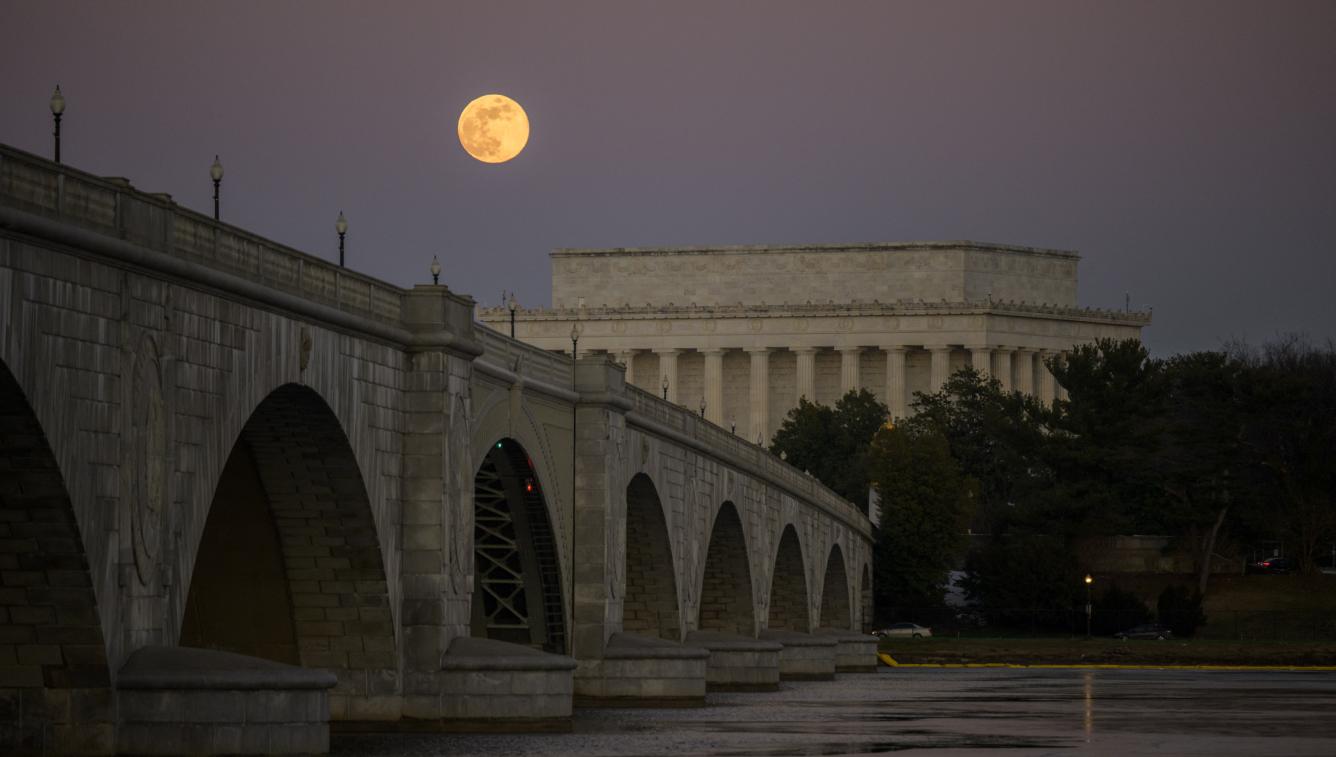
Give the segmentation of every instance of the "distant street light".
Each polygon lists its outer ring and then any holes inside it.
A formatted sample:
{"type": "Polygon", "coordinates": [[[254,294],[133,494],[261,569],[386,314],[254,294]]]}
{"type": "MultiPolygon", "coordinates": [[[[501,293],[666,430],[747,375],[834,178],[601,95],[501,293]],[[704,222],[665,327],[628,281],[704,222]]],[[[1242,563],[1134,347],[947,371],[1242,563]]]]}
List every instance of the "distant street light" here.
{"type": "Polygon", "coordinates": [[[1086,623],[1086,634],[1088,639],[1091,638],[1091,626],[1092,610],[1091,591],[1093,580],[1092,576],[1088,573],[1084,578],[1084,582],[1086,587],[1086,603],[1085,607],[1086,623]]]}
{"type": "Polygon", "coordinates": [[[441,272],[441,266],[439,262],[438,257],[434,255],[430,266],[430,270],[433,280],[433,285],[439,285],[439,276],[441,272]]]}
{"type": "Polygon", "coordinates": [[[61,161],[60,150],[60,127],[62,115],[65,109],[66,105],[65,99],[61,93],[59,85],[57,85],[50,99],[50,109],[54,119],[54,161],[59,164],[61,161]]]}
{"type": "Polygon", "coordinates": [[[667,401],[668,397],[669,381],[668,376],[664,374],[661,381],[662,395],[663,399],[667,401]]]}
{"type": "Polygon", "coordinates": [[[704,418],[706,409],[706,401],[703,395],[700,402],[699,409],[700,417],[704,418]]]}
{"type": "Polygon", "coordinates": [[[570,337],[572,342],[572,359],[578,358],[578,341],[582,331],[581,325],[577,320],[572,326],[570,333],[570,337]]]}
{"type": "Polygon", "coordinates": [[[510,335],[513,340],[515,337],[515,323],[517,306],[517,302],[513,291],[512,290],[507,305],[510,317],[510,335]]]}
{"type": "Polygon", "coordinates": [[[345,236],[348,228],[348,224],[341,210],[340,211],[335,225],[339,240],[339,263],[340,267],[344,267],[345,263],[345,236]]]}
{"type": "Polygon", "coordinates": [[[210,174],[213,184],[213,216],[215,220],[219,220],[220,216],[219,207],[220,199],[220,183],[224,174],[224,170],[217,154],[213,163],[210,168],[210,174]]]}

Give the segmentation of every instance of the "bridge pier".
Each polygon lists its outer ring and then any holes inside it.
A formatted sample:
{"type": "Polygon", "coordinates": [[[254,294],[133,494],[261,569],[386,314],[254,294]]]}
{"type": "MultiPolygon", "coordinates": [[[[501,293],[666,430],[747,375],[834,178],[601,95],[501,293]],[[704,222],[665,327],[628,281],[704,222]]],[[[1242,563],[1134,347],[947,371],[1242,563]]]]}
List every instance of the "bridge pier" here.
{"type": "Polygon", "coordinates": [[[118,675],[119,712],[117,751],[132,754],[319,754],[329,750],[329,692],[338,682],[332,673],[224,652],[184,647],[143,647],[131,654],[118,675]]]}
{"type": "Polygon", "coordinates": [[[783,645],[779,657],[779,674],[781,680],[833,680],[835,676],[837,639],[831,637],[781,629],[769,629],[761,631],[759,639],[783,645]]]}
{"type": "Polygon", "coordinates": [[[687,643],[707,649],[710,654],[707,675],[707,686],[709,691],[772,691],[778,689],[780,678],[780,656],[784,647],[776,642],[720,631],[694,631],[687,634],[687,643]]]}
{"type": "Polygon", "coordinates": [[[576,674],[576,704],[580,706],[637,706],[660,707],[703,705],[706,692],[707,668],[710,652],[704,648],[688,646],[662,639],[625,633],[614,633],[607,642],[602,659],[581,661],[576,674]]]}

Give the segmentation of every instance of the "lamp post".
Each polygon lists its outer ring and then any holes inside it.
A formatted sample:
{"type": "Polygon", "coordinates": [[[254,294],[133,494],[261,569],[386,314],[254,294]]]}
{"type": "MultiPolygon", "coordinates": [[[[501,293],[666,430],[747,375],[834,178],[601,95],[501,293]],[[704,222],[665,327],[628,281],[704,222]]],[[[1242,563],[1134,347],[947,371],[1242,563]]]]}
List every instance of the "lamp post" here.
{"type": "Polygon", "coordinates": [[[1091,628],[1092,610],[1091,591],[1093,580],[1091,575],[1087,573],[1084,578],[1084,582],[1086,587],[1086,602],[1085,606],[1086,624],[1086,634],[1088,639],[1091,638],[1091,628]]]}
{"type": "Polygon", "coordinates": [[[210,168],[210,174],[213,184],[213,216],[215,220],[219,220],[220,216],[219,208],[220,184],[224,174],[223,167],[217,154],[213,163],[210,168]]]}
{"type": "Polygon", "coordinates": [[[513,290],[507,303],[507,307],[509,311],[510,321],[510,335],[513,340],[515,337],[515,322],[517,307],[516,299],[513,290]]]}
{"type": "Polygon", "coordinates": [[[706,399],[702,396],[699,407],[699,413],[701,418],[704,418],[706,409],[706,399]]]}
{"type": "Polygon", "coordinates": [[[664,374],[661,381],[662,397],[666,402],[668,398],[669,380],[667,375],[664,374]]]}
{"type": "MultiPolygon", "coordinates": [[[[572,405],[572,462],[571,537],[570,590],[570,609],[569,654],[574,655],[576,612],[576,535],[577,489],[578,401],[572,405]]],[[[578,356],[578,342],[581,331],[581,323],[577,320],[572,325],[570,336],[572,343],[572,384],[575,385],[575,369],[578,356]]]]}
{"type": "Polygon", "coordinates": [[[430,266],[430,270],[433,280],[433,285],[439,285],[439,276],[441,271],[441,267],[437,256],[434,255],[430,266]]]}
{"type": "Polygon", "coordinates": [[[61,163],[60,150],[60,126],[62,115],[65,109],[66,103],[58,84],[51,97],[49,105],[54,119],[54,159],[56,163],[61,163]]]}
{"type": "Polygon", "coordinates": [[[345,263],[345,236],[347,231],[348,224],[341,210],[337,219],[335,225],[339,240],[339,263],[340,267],[344,267],[345,263]]]}
{"type": "Polygon", "coordinates": [[[572,324],[570,335],[572,343],[572,357],[574,361],[578,356],[578,341],[582,331],[580,323],[578,321],[572,324]]]}

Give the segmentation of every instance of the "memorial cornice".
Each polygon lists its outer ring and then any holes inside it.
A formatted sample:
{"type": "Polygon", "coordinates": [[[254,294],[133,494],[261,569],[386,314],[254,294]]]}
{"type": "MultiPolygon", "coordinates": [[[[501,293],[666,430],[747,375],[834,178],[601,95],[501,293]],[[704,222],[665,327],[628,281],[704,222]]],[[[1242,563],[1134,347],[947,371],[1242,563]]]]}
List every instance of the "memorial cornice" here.
{"type": "Polygon", "coordinates": [[[779,252],[850,252],[887,251],[964,250],[1018,253],[1059,258],[1067,260],[1079,260],[1081,255],[1077,251],[960,240],[937,241],[883,242],[842,244],[832,243],[797,245],[751,245],[695,246],[646,248],[629,247],[611,248],[559,248],[550,253],[551,258],[576,257],[706,255],[733,254],[737,255],[764,254],[779,252]]]}
{"type": "MultiPolygon", "coordinates": [[[[995,301],[986,303],[950,302],[845,303],[702,306],[689,305],[557,308],[519,309],[515,315],[517,321],[528,322],[556,321],[695,320],[788,318],[835,318],[893,316],[987,315],[1075,321],[1130,326],[1145,326],[1151,323],[1152,311],[1124,311],[1088,308],[1073,308],[1043,304],[995,301]]],[[[496,323],[510,318],[510,311],[503,307],[479,308],[478,316],[483,322],[496,323]]]]}

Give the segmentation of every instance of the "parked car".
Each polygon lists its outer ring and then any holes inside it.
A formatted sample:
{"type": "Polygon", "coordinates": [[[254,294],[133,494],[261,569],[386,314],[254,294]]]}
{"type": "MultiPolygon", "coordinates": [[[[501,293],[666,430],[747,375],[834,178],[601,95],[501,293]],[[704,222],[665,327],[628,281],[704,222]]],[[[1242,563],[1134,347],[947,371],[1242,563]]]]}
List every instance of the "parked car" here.
{"type": "Polygon", "coordinates": [[[1268,574],[1287,574],[1293,572],[1297,569],[1297,564],[1294,559],[1285,557],[1269,557],[1254,563],[1248,566],[1247,572],[1251,573],[1268,574]]]}
{"type": "Polygon", "coordinates": [[[931,628],[918,625],[914,623],[905,622],[893,624],[873,632],[878,638],[895,637],[926,638],[932,636],[931,628]]]}
{"type": "Polygon", "coordinates": [[[1168,627],[1157,624],[1143,624],[1115,633],[1114,637],[1121,640],[1136,639],[1147,639],[1166,640],[1173,637],[1172,631],[1168,627]]]}

